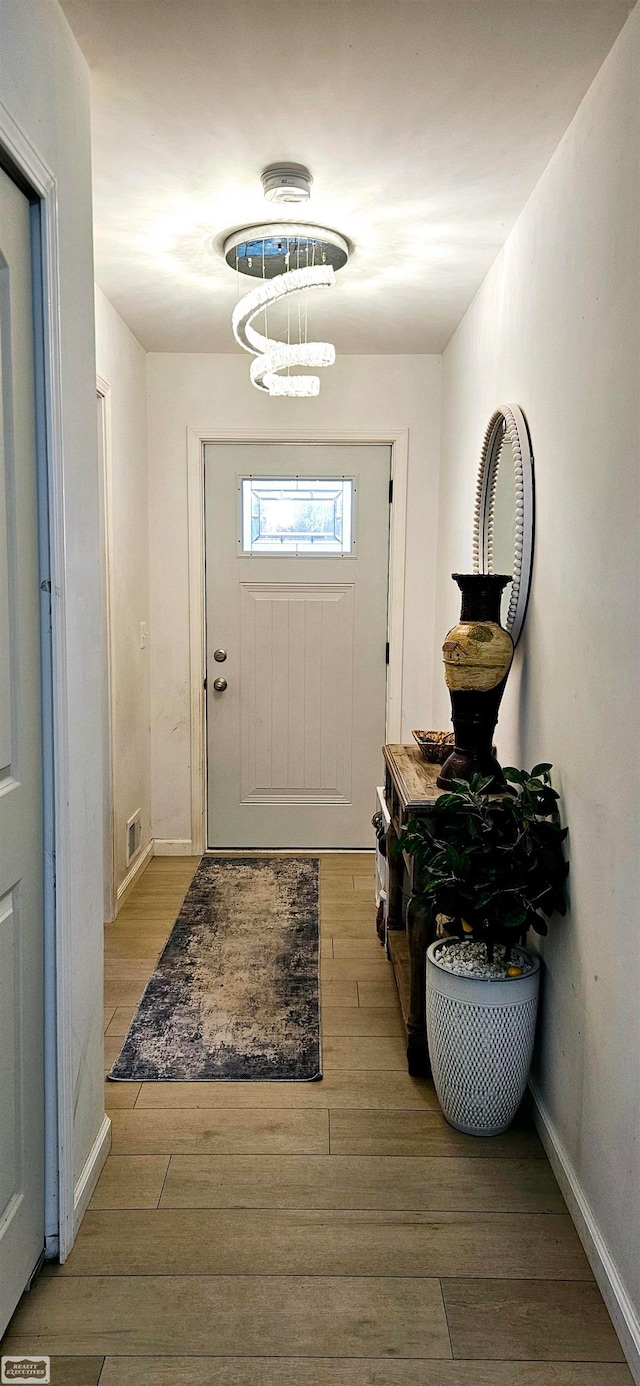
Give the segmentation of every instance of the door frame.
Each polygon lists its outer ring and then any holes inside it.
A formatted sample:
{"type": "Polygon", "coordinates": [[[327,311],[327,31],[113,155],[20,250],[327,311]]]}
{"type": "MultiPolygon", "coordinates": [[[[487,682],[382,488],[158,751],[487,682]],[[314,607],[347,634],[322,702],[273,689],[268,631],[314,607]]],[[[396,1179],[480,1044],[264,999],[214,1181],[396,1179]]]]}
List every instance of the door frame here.
{"type": "Polygon", "coordinates": [[[72,950],[70,888],[71,872],[71,831],[69,807],[69,729],[67,659],[66,541],[64,503],[64,458],[62,420],[61,323],[60,319],[57,180],[7,108],[0,102],[0,164],[31,202],[31,241],[34,317],[37,479],[39,507],[43,729],[44,851],[44,908],[45,1250],[48,1257],[66,1258],[74,1238],[74,1118],[72,1026],[72,950]]]}
{"type": "Polygon", "coordinates": [[[116,764],[114,746],[114,710],[116,706],[114,676],[115,665],[113,643],[115,590],[113,564],[112,444],[111,405],[111,385],[97,373],[96,380],[96,395],[102,402],[99,432],[99,446],[101,455],[100,497],[102,510],[101,539],[101,556],[103,608],[104,672],[103,742],[104,746],[103,777],[104,842],[103,847],[104,889],[104,923],[114,922],[117,914],[117,900],[114,816],[116,764]]]}
{"type": "Polygon", "coordinates": [[[386,706],[386,741],[401,740],[407,501],[409,434],[408,428],[367,430],[267,429],[242,430],[188,427],[187,432],[188,571],[190,688],[191,806],[191,841],[184,844],[184,851],[197,856],[206,851],[206,793],[207,789],[205,672],[206,668],[204,448],[206,444],[324,444],[347,445],[370,444],[388,446],[391,452],[390,478],[393,484],[393,498],[390,507],[387,628],[389,645],[386,706]]]}

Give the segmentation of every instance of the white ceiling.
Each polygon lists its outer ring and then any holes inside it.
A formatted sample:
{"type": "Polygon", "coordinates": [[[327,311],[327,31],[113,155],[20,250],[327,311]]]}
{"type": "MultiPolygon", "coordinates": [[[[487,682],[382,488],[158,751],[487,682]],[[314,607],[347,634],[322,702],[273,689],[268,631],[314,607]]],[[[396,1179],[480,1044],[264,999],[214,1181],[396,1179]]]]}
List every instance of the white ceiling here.
{"type": "Polygon", "coordinates": [[[309,334],[333,340],[339,353],[438,352],[445,346],[547,163],[631,8],[628,0],[236,0],[63,0],[63,6],[92,70],[96,272],[98,283],[148,351],[236,351],[228,322],[236,296],[236,277],[210,243],[237,226],[283,217],[263,200],[259,174],[267,162],[289,160],[308,164],[315,179],[311,203],[289,216],[334,227],[353,241],[354,253],[332,291],[309,299],[309,334]]]}

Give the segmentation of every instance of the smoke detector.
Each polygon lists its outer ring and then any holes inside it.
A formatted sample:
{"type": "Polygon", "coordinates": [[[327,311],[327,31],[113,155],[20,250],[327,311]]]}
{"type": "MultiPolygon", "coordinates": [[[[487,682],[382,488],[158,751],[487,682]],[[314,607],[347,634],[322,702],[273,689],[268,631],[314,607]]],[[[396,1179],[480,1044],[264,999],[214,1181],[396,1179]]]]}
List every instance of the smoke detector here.
{"type": "Polygon", "coordinates": [[[265,199],[279,204],[286,203],[295,204],[308,201],[310,196],[312,177],[309,171],[305,166],[289,163],[269,165],[261,175],[265,199]]]}

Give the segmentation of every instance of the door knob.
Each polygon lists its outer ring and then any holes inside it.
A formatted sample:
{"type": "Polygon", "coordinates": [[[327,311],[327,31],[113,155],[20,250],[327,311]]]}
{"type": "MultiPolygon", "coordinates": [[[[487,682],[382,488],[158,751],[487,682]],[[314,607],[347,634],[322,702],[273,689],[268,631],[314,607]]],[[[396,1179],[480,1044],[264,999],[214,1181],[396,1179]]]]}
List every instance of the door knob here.
{"type": "Polygon", "coordinates": [[[213,683],[213,687],[215,691],[220,693],[224,692],[227,688],[227,682],[225,678],[216,678],[213,683]]]}
{"type": "Polygon", "coordinates": [[[217,648],[214,652],[213,658],[217,662],[221,663],[226,661],[227,657],[227,651],[221,648],[217,648]]]}

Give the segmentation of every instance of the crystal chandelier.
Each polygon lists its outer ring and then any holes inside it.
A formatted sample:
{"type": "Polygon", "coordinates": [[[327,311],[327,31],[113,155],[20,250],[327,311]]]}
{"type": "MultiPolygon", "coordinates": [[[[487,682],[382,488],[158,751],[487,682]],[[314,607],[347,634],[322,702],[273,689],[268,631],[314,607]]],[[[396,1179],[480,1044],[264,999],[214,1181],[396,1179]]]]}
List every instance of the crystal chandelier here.
{"type": "Polygon", "coordinates": [[[251,227],[235,233],[225,241],[224,252],[227,263],[237,272],[258,278],[260,283],[237,301],[232,316],[232,330],[238,344],[255,357],[250,369],[250,380],[257,389],[272,396],[309,397],[318,395],[321,383],[318,376],[291,372],[297,368],[321,368],[335,363],[335,348],[331,343],[308,341],[307,290],[332,287],[335,282],[335,273],[348,259],[348,246],[344,238],[323,228],[285,224],[251,227]],[[268,334],[268,308],[283,301],[287,301],[287,336],[285,341],[268,334]],[[265,330],[261,333],[252,323],[261,312],[265,318],[265,330]],[[293,326],[290,302],[297,297],[298,312],[293,314],[293,326]]]}
{"type": "Polygon", "coordinates": [[[232,317],[232,326],[235,339],[243,348],[257,356],[250,367],[250,379],[257,388],[271,395],[309,397],[319,394],[320,381],[317,376],[289,374],[283,378],[278,373],[293,366],[322,367],[332,365],[335,360],[335,349],[332,344],[316,342],[283,343],[259,333],[252,325],[253,319],[270,304],[309,288],[333,286],[336,274],[331,266],[296,269],[264,282],[244,296],[235,307],[232,317]]]}

